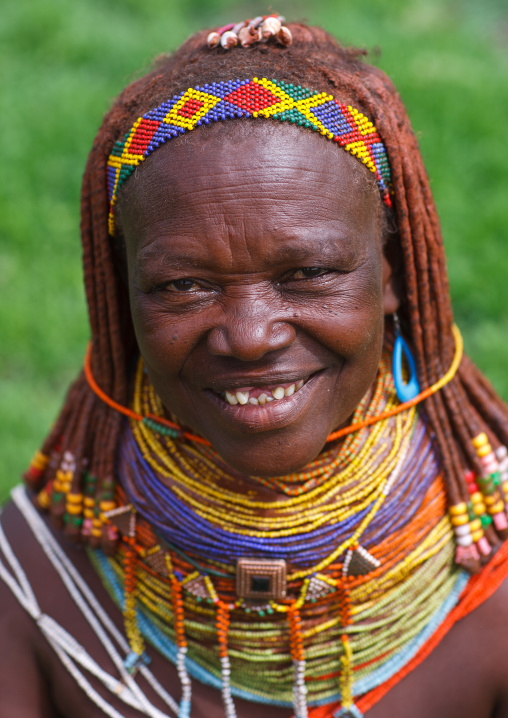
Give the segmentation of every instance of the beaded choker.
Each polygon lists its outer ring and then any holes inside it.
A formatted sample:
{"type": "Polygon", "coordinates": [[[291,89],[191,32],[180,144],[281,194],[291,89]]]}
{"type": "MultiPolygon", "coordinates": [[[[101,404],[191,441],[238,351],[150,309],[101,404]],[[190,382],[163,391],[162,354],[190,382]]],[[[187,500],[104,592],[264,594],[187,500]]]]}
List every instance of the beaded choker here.
{"type": "Polygon", "coordinates": [[[362,162],[375,176],[385,204],[391,205],[390,191],[391,175],[386,149],[372,122],[356,109],[335,99],[326,92],[319,92],[278,80],[255,77],[215,82],[183,91],[138,118],[124,138],[115,143],[107,164],[107,174],[110,205],[109,232],[113,236],[115,231],[114,208],[120,188],[139,164],[164,143],[199,126],[227,119],[244,118],[268,118],[309,128],[336,142],[350,154],[362,162]]]}
{"type": "MultiPolygon", "coordinates": [[[[104,518],[122,539],[118,553],[112,559],[92,551],[93,561],[115,600],[123,606],[126,630],[132,650],[126,664],[133,671],[144,659],[144,638],[176,664],[182,685],[180,718],[190,715],[191,676],[222,689],[227,718],[235,718],[234,696],[294,708],[296,718],[308,716],[308,705],[341,703],[336,715],[359,715],[354,700],[387,680],[411,659],[454,606],[469,577],[453,565],[453,534],[446,510],[444,487],[425,426],[414,408],[361,431],[330,449],[300,474],[268,480],[246,479],[229,471],[210,447],[152,431],[133,419],[126,425],[118,461],[119,482],[118,507],[105,513],[104,518]],[[267,499],[266,484],[280,493],[277,501],[267,499]]],[[[372,402],[359,406],[355,420],[391,407],[396,401],[390,375],[383,360],[372,402]]],[[[136,379],[133,412],[156,415],[163,410],[140,367],[136,379]]]]}

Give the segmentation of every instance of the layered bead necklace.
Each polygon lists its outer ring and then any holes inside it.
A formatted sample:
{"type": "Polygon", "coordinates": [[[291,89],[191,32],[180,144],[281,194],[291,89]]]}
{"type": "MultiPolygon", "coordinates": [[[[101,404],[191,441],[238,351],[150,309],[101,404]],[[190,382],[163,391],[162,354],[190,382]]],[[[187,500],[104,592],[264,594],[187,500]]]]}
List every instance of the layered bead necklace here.
{"type": "MultiPolygon", "coordinates": [[[[126,664],[133,671],[145,658],[145,638],[176,664],[182,687],[179,718],[190,715],[191,676],[222,689],[227,718],[236,716],[233,696],[293,708],[296,718],[308,716],[308,706],[341,701],[337,716],[360,716],[354,700],[392,677],[419,650],[430,629],[444,621],[467,582],[467,575],[453,566],[453,533],[446,511],[445,491],[424,421],[414,408],[357,432],[323,453],[301,473],[270,479],[240,476],[225,465],[211,447],[154,431],[151,426],[132,420],[126,425],[118,459],[119,505],[104,516],[123,538],[114,558],[91,550],[92,559],[110,593],[123,610],[127,635],[132,650],[126,664]]],[[[360,404],[352,421],[388,410],[397,402],[385,358],[373,394],[360,404]]],[[[139,363],[132,407],[139,414],[162,416],[164,411],[139,363]]]]}

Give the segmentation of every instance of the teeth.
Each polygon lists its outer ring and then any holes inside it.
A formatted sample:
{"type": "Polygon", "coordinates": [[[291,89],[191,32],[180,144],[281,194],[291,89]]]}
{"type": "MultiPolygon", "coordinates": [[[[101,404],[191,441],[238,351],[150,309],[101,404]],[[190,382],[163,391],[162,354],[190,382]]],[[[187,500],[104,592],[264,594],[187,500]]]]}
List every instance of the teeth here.
{"type": "Polygon", "coordinates": [[[250,391],[239,391],[233,392],[225,390],[225,398],[230,405],[244,405],[248,403],[255,405],[264,405],[275,400],[279,400],[285,397],[290,397],[304,385],[305,381],[300,379],[299,381],[285,388],[281,386],[277,387],[271,391],[271,394],[263,392],[256,398],[250,396],[250,391]]]}

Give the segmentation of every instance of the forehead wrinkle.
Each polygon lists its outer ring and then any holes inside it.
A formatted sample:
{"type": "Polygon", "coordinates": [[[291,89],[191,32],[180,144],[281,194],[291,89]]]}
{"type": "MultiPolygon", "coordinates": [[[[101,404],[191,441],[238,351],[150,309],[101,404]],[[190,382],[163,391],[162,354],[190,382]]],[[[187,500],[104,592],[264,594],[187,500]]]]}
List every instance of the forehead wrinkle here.
{"type": "Polygon", "coordinates": [[[311,240],[303,233],[288,228],[289,235],[282,238],[278,232],[270,233],[273,240],[260,255],[261,245],[256,241],[256,237],[243,236],[241,246],[235,231],[234,253],[228,232],[213,239],[213,247],[195,237],[156,238],[138,252],[137,259],[140,264],[156,260],[158,264],[179,269],[220,267],[221,271],[233,272],[243,268],[237,267],[241,260],[244,269],[257,260],[269,266],[304,266],[308,261],[313,265],[320,262],[332,265],[337,261],[358,264],[365,258],[365,248],[360,248],[346,235],[339,233],[330,233],[320,237],[312,236],[311,240]]]}
{"type": "MultiPolygon", "coordinates": [[[[308,182],[308,191],[304,197],[300,194],[295,194],[293,183],[290,179],[279,181],[275,184],[264,185],[253,178],[242,176],[243,181],[239,183],[233,179],[226,184],[214,187],[214,203],[200,201],[207,197],[209,190],[207,186],[197,187],[186,181],[183,187],[180,183],[175,192],[168,191],[167,203],[177,211],[168,213],[169,226],[173,226],[177,234],[193,236],[197,216],[206,224],[208,231],[218,237],[229,236],[247,236],[255,232],[286,231],[292,225],[297,224],[304,229],[323,231],[324,227],[316,227],[317,224],[333,226],[335,232],[341,233],[342,217],[338,216],[336,209],[341,203],[342,197],[346,198],[347,188],[336,184],[330,196],[318,191],[313,192],[313,182],[308,182]],[[256,203],[269,201],[269,212],[260,213],[256,203]]],[[[165,197],[153,198],[155,206],[162,206],[165,197]]],[[[157,230],[157,222],[153,220],[151,228],[157,230]]],[[[144,214],[143,208],[139,208],[136,213],[144,214]]],[[[351,233],[350,227],[347,234],[351,233]]]]}

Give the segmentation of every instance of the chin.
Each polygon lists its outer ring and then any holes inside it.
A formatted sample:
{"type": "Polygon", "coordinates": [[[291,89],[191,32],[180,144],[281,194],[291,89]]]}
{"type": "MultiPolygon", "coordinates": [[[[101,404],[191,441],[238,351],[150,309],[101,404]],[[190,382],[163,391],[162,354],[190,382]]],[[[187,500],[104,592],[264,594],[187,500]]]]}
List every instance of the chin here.
{"type": "Polygon", "coordinates": [[[253,436],[244,446],[228,447],[213,445],[225,463],[233,469],[247,476],[258,476],[267,478],[284,476],[293,473],[297,473],[301,471],[318,456],[326,441],[326,435],[319,444],[313,441],[311,445],[303,445],[300,440],[291,441],[282,437],[271,437],[270,441],[256,441],[253,447],[253,436]]]}

